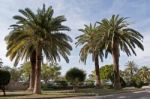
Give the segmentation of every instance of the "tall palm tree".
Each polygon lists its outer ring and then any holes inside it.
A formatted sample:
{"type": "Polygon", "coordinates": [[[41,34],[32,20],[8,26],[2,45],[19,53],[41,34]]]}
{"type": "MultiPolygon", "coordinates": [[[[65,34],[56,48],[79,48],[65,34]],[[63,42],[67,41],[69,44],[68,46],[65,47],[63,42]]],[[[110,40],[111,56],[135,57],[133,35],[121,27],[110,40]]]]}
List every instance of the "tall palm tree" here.
{"type": "Polygon", "coordinates": [[[34,88],[33,93],[39,94],[40,92],[41,94],[41,83],[40,85],[41,77],[41,68],[42,56],[44,56],[45,54],[46,59],[52,61],[60,61],[60,56],[61,56],[66,60],[64,61],[69,62],[68,54],[69,56],[72,49],[71,45],[68,43],[72,41],[70,37],[62,32],[71,30],[66,26],[62,25],[62,22],[64,22],[67,20],[62,16],[53,17],[54,12],[51,6],[46,9],[44,4],[43,7],[43,8],[37,10],[37,13],[33,13],[29,8],[27,8],[24,10],[19,10],[19,12],[23,15],[21,16],[17,15],[13,18],[17,21],[16,24],[12,25],[13,28],[11,33],[9,34],[11,38],[7,40],[8,43],[8,57],[9,55],[12,59],[22,58],[29,58],[33,53],[35,50],[35,54],[34,58],[36,63],[35,70],[35,75],[34,88]],[[9,47],[9,46],[11,43],[13,47],[9,47]],[[15,33],[18,34],[16,37],[15,33]],[[15,43],[17,42],[18,44],[15,43]],[[21,55],[16,55],[19,54],[21,55]],[[14,53],[15,51],[15,55],[14,53]]]}
{"type": "Polygon", "coordinates": [[[76,43],[77,46],[81,45],[83,46],[80,51],[80,60],[85,63],[86,63],[87,58],[88,54],[91,54],[92,56],[92,61],[94,61],[95,65],[95,70],[96,72],[95,71],[96,75],[95,73],[96,77],[96,86],[98,89],[101,85],[100,79],[99,66],[99,57],[100,55],[100,59],[103,60],[102,57],[103,59],[103,51],[104,50],[100,49],[100,46],[98,47],[96,42],[94,38],[97,34],[98,31],[97,30],[96,24],[95,23],[93,27],[91,23],[88,27],[86,24],[84,29],[80,29],[78,30],[82,32],[85,33],[81,35],[76,38],[78,41],[76,43]]]}
{"type": "Polygon", "coordinates": [[[107,19],[105,18],[100,22],[98,22],[100,26],[99,27],[99,32],[101,32],[104,36],[103,40],[105,44],[106,54],[111,53],[113,59],[114,67],[114,75],[115,79],[114,86],[116,89],[120,89],[121,87],[120,81],[119,68],[119,64],[120,50],[124,52],[129,56],[130,56],[132,51],[136,56],[136,53],[134,49],[137,47],[143,50],[144,50],[144,48],[141,42],[142,42],[143,36],[137,31],[131,28],[128,28],[129,23],[125,20],[128,18],[120,17],[118,16],[120,15],[112,15],[111,19],[107,19]]]}

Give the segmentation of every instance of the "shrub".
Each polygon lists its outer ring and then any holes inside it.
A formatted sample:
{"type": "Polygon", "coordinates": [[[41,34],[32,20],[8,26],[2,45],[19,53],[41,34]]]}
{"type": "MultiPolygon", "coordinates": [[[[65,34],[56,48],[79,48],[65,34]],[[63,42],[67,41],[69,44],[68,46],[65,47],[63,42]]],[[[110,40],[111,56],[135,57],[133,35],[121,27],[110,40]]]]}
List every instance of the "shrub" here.
{"type": "Polygon", "coordinates": [[[71,68],[66,74],[66,80],[72,83],[74,91],[77,91],[78,87],[79,84],[85,80],[86,76],[85,72],[83,70],[76,68],[71,68]]]}
{"type": "Polygon", "coordinates": [[[136,86],[137,88],[141,88],[143,86],[143,82],[140,80],[136,80],[135,84],[136,82],[136,86]]]}
{"type": "Polygon", "coordinates": [[[9,83],[10,79],[10,73],[8,71],[0,70],[0,89],[2,89],[4,96],[6,95],[5,92],[5,86],[9,83]]]}
{"type": "Polygon", "coordinates": [[[143,85],[143,81],[138,77],[134,77],[132,81],[133,86],[137,88],[141,88],[143,85]]]}
{"type": "Polygon", "coordinates": [[[67,81],[63,80],[59,81],[59,80],[51,82],[50,82],[46,84],[44,83],[41,84],[41,88],[44,90],[49,90],[60,89],[58,90],[63,89],[71,89],[73,87],[69,87],[67,81]]]}
{"type": "Polygon", "coordinates": [[[67,81],[55,81],[55,84],[56,82],[58,86],[61,87],[67,87],[68,83],[67,85],[67,81]]]}
{"type": "Polygon", "coordinates": [[[86,88],[94,88],[95,87],[94,82],[96,81],[89,80],[88,79],[85,83],[86,88]]]}

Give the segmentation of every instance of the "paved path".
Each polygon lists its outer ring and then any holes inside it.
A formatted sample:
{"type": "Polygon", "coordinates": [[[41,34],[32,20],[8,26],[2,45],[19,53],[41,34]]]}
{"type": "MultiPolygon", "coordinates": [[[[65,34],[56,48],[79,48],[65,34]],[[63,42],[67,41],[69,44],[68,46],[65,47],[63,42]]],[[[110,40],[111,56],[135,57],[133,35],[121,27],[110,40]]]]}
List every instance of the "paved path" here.
{"type": "Polygon", "coordinates": [[[65,99],[150,99],[150,89],[148,90],[147,88],[147,90],[135,92],[127,93],[113,94],[104,96],[100,96],[86,97],[80,97],[66,98],[62,98],[65,99]]]}

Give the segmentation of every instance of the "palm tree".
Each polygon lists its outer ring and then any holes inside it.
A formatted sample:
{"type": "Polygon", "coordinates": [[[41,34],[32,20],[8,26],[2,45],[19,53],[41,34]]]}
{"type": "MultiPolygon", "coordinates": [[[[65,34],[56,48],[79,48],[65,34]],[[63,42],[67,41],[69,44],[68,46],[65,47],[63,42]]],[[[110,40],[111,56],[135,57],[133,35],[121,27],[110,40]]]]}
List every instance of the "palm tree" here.
{"type": "Polygon", "coordinates": [[[137,47],[143,50],[144,50],[144,48],[141,42],[142,42],[143,36],[137,31],[131,28],[128,28],[129,23],[125,20],[128,18],[120,17],[118,16],[120,15],[112,15],[111,19],[107,19],[105,18],[100,22],[98,22],[100,26],[99,27],[99,32],[104,35],[103,42],[104,40],[106,52],[105,54],[111,53],[113,59],[114,67],[114,75],[115,79],[114,86],[116,89],[120,89],[121,87],[120,81],[119,68],[119,64],[120,50],[124,52],[129,56],[130,56],[132,51],[136,56],[136,53],[134,49],[137,47]]]}
{"type": "Polygon", "coordinates": [[[103,56],[103,52],[101,48],[100,50],[100,45],[99,47],[95,44],[97,44],[94,38],[97,34],[97,30],[96,23],[93,27],[91,23],[88,27],[86,24],[84,29],[80,29],[78,30],[82,32],[85,33],[81,35],[76,38],[78,41],[76,43],[77,46],[82,45],[83,45],[83,46],[80,51],[80,60],[85,63],[86,63],[87,58],[88,54],[91,54],[92,56],[92,61],[96,62],[95,63],[95,67],[96,75],[95,73],[96,77],[96,86],[98,89],[101,85],[100,79],[99,66],[99,55],[102,61],[103,59],[102,60],[103,56]]]}
{"type": "Polygon", "coordinates": [[[40,85],[41,77],[41,68],[42,56],[44,56],[45,54],[46,59],[52,61],[60,61],[60,56],[61,56],[66,60],[64,61],[69,62],[68,54],[69,56],[72,49],[71,45],[67,42],[71,42],[72,41],[70,37],[62,32],[71,30],[66,26],[62,25],[62,22],[64,22],[67,20],[62,16],[53,17],[54,12],[51,6],[46,9],[44,4],[43,7],[43,8],[37,10],[37,13],[33,13],[29,8],[27,8],[24,10],[19,10],[19,12],[23,15],[21,16],[17,16],[19,15],[14,16],[14,19],[17,20],[16,24],[11,26],[13,27],[13,29],[11,33],[9,34],[11,38],[12,39],[8,39],[8,55],[9,56],[13,59],[15,58],[17,59],[19,57],[24,58],[29,58],[35,50],[35,54],[34,58],[36,63],[35,70],[35,75],[34,88],[33,93],[39,94],[40,92],[41,94],[41,83],[40,85]],[[18,34],[16,37],[15,33],[17,30],[18,34]],[[11,44],[12,44],[13,47],[9,47],[11,44]],[[13,42],[11,43],[10,45],[10,42],[13,42]],[[17,42],[18,44],[15,43],[17,42]],[[19,54],[21,55],[16,55],[19,54]],[[14,53],[15,51],[15,55],[14,53]]]}

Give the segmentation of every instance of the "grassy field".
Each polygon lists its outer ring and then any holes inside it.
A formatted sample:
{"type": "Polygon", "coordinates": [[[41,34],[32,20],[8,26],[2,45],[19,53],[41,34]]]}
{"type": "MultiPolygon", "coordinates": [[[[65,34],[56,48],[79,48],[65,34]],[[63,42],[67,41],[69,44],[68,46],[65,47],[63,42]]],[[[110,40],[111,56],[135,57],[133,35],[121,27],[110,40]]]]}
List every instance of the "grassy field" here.
{"type": "Polygon", "coordinates": [[[0,99],[46,99],[57,98],[70,97],[85,96],[93,96],[104,95],[113,94],[125,92],[128,92],[142,90],[140,89],[124,89],[120,90],[108,89],[96,89],[90,88],[92,89],[79,89],[79,91],[75,93],[74,91],[70,90],[53,91],[42,91],[42,94],[40,95],[34,95],[30,92],[24,91],[18,91],[10,92],[6,92],[7,96],[6,97],[2,96],[2,92],[0,92],[0,99]]]}

